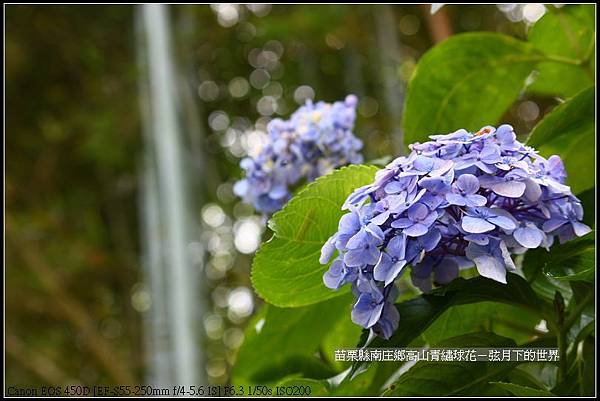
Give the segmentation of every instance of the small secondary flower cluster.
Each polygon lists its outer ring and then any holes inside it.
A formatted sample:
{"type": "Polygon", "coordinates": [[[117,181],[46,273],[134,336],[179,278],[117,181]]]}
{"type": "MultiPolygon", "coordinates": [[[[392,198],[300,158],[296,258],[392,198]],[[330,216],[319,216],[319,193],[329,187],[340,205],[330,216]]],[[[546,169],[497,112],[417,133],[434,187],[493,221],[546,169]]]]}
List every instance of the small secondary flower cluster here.
{"type": "Polygon", "coordinates": [[[445,284],[457,277],[460,269],[475,266],[481,275],[506,284],[506,271],[516,270],[511,256],[532,248],[542,247],[549,248],[557,236],[561,243],[588,233],[591,229],[582,223],[583,210],[580,202],[565,184],[566,174],[562,161],[557,155],[544,159],[534,149],[519,142],[511,126],[503,125],[497,128],[487,126],[475,133],[459,130],[451,134],[430,136],[433,141],[411,145],[411,155],[398,158],[377,173],[373,183],[358,189],[348,197],[342,209],[350,211],[340,219],[338,231],[323,245],[320,262],[326,264],[337,250],[338,254],[323,278],[326,286],[335,290],[349,282],[357,299],[352,312],[352,321],[388,339],[399,325],[399,314],[393,304],[398,294],[394,282],[410,265],[412,282],[423,291],[430,291],[432,283],[445,284]]]}
{"type": "Polygon", "coordinates": [[[237,182],[234,188],[235,194],[243,198],[244,202],[253,205],[256,210],[268,215],[280,209],[291,197],[291,188],[302,180],[312,181],[338,167],[348,164],[362,163],[363,159],[359,151],[362,147],[362,143],[352,132],[356,115],[357,96],[348,95],[343,102],[328,103],[320,102],[314,104],[310,101],[293,113],[290,120],[273,119],[267,126],[268,141],[256,157],[243,159],[240,164],[245,173],[245,178],[237,182]]]}

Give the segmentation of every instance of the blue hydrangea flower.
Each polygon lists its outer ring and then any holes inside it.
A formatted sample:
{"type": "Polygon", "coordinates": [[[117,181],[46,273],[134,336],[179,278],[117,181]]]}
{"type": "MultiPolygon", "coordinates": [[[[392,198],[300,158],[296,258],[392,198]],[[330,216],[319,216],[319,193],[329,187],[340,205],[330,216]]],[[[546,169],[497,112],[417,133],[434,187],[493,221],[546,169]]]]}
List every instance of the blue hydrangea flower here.
{"type": "Polygon", "coordinates": [[[483,196],[476,193],[481,186],[477,177],[471,174],[462,174],[452,186],[452,192],[447,193],[445,197],[449,204],[453,205],[474,207],[483,206],[487,203],[487,199],[483,196]]]}
{"type": "Polygon", "coordinates": [[[448,283],[457,277],[461,269],[476,267],[480,275],[506,284],[506,272],[517,269],[511,256],[538,247],[549,248],[557,237],[561,243],[590,233],[590,228],[582,223],[583,211],[581,203],[566,184],[566,173],[560,157],[543,158],[535,150],[519,142],[511,126],[506,124],[496,128],[487,126],[474,133],[462,129],[449,134],[431,136],[432,141],[413,144],[409,155],[397,158],[377,173],[373,183],[357,189],[346,200],[341,209],[349,211],[340,220],[338,230],[323,247],[320,262],[325,264],[338,253],[324,277],[324,282],[329,288],[336,289],[349,282],[357,299],[352,312],[352,321],[388,339],[397,328],[401,317],[393,304],[398,295],[394,281],[410,268],[412,283],[423,291],[430,291],[434,286],[448,283]]]}
{"type": "Polygon", "coordinates": [[[385,251],[380,253],[380,257],[373,270],[375,280],[382,281],[388,286],[400,273],[402,269],[406,264],[405,256],[406,252],[406,234],[401,234],[394,237],[389,241],[385,251]]]}
{"type": "Polygon", "coordinates": [[[244,202],[252,205],[258,211],[267,216],[280,209],[291,197],[291,190],[302,181],[312,181],[338,167],[349,164],[361,163],[363,159],[361,153],[362,143],[352,132],[356,115],[357,97],[349,94],[343,102],[328,103],[320,102],[313,104],[310,100],[291,115],[290,120],[273,119],[267,126],[268,141],[256,156],[243,159],[240,164],[246,176],[235,184],[234,191],[244,202]]]}
{"type": "Polygon", "coordinates": [[[515,229],[516,226],[513,220],[505,215],[499,208],[493,209],[485,207],[470,207],[465,210],[465,215],[463,216],[461,225],[462,229],[469,233],[478,234],[488,232],[498,228],[509,231],[515,229]]]}

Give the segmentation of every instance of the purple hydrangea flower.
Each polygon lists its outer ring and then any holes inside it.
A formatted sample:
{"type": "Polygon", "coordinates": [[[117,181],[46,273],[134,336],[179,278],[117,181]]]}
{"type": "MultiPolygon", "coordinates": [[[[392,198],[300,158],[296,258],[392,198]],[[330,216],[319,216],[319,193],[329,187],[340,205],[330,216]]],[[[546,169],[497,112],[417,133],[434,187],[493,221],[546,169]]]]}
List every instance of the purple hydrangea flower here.
{"type": "Polygon", "coordinates": [[[451,205],[475,207],[479,206],[483,206],[487,203],[487,199],[483,196],[476,193],[481,186],[477,177],[471,174],[462,174],[452,186],[452,192],[446,194],[445,198],[451,205]]]}
{"type": "Polygon", "coordinates": [[[506,272],[516,270],[511,256],[533,248],[550,247],[556,237],[561,243],[589,233],[591,229],[582,223],[583,211],[581,203],[566,184],[566,172],[558,155],[545,159],[533,149],[519,142],[511,126],[502,124],[499,128],[485,127],[473,134],[462,129],[450,134],[431,136],[432,141],[411,145],[411,154],[397,158],[376,174],[374,182],[358,189],[348,197],[341,209],[349,211],[340,220],[338,231],[324,244],[320,261],[325,265],[337,251],[337,256],[324,276],[324,282],[330,288],[336,289],[349,282],[357,299],[352,312],[352,321],[388,339],[397,328],[401,317],[393,304],[399,293],[394,283],[410,266],[412,283],[423,291],[448,283],[457,277],[461,269],[476,267],[478,274],[506,284],[506,272]]]}
{"type": "Polygon", "coordinates": [[[310,100],[291,115],[290,120],[273,119],[267,126],[268,139],[258,154],[243,159],[240,164],[246,176],[234,185],[235,194],[241,197],[245,203],[251,204],[256,210],[267,216],[280,209],[291,197],[291,191],[301,180],[312,181],[338,167],[349,164],[361,163],[363,159],[361,153],[362,143],[352,132],[356,115],[357,97],[349,94],[343,102],[328,103],[320,102],[313,104],[310,100]]]}
{"type": "Polygon", "coordinates": [[[506,270],[515,271],[516,268],[504,241],[491,238],[487,245],[482,246],[472,242],[466,248],[466,257],[474,262],[480,275],[493,279],[502,283],[506,283],[506,270]]]}
{"type": "Polygon", "coordinates": [[[429,231],[429,227],[434,223],[438,216],[437,211],[430,211],[426,205],[422,203],[414,203],[407,211],[407,217],[400,217],[391,223],[391,227],[403,229],[403,233],[411,237],[416,237],[424,235],[429,231]]]}
{"type": "Polygon", "coordinates": [[[351,314],[353,322],[366,328],[370,328],[380,320],[385,303],[385,299],[379,291],[374,291],[372,292],[364,292],[360,294],[351,314]]]}
{"type": "Polygon", "coordinates": [[[466,208],[465,215],[462,219],[461,227],[468,233],[478,234],[488,232],[498,228],[506,230],[512,230],[516,228],[516,226],[513,220],[503,214],[499,208],[493,209],[485,207],[476,207],[472,208],[466,208]]]}
{"type": "Polygon", "coordinates": [[[373,273],[376,280],[381,281],[388,285],[396,279],[406,264],[405,256],[406,250],[406,234],[402,234],[394,237],[388,242],[385,252],[381,252],[380,257],[377,263],[374,267],[373,273]]]}
{"type": "Polygon", "coordinates": [[[344,264],[343,260],[338,258],[334,261],[329,269],[324,276],[324,282],[327,287],[336,290],[346,283],[355,281],[358,273],[356,268],[350,267],[344,264]]]}

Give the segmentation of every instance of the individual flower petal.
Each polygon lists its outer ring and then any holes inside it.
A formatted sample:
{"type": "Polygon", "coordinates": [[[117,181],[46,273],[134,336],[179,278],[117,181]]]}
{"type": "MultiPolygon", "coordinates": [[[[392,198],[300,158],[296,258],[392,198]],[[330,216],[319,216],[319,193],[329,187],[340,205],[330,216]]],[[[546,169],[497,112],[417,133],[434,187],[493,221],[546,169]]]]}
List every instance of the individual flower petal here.
{"type": "Polygon", "coordinates": [[[384,304],[382,300],[370,293],[362,293],[359,297],[352,311],[351,317],[353,322],[365,328],[369,328],[376,324],[380,318],[383,310],[384,304]]]}
{"type": "Polygon", "coordinates": [[[383,309],[380,319],[377,324],[373,326],[374,332],[380,336],[385,339],[389,339],[393,334],[398,327],[400,319],[400,315],[395,305],[391,302],[386,302],[383,309]]]}
{"type": "Polygon", "coordinates": [[[487,202],[487,200],[484,196],[476,194],[465,195],[465,206],[472,207],[484,206],[487,202]]]}
{"type": "Polygon", "coordinates": [[[324,274],[323,279],[324,283],[328,288],[336,290],[340,288],[343,283],[344,277],[344,264],[342,260],[336,259],[331,265],[327,272],[324,274]]]}
{"type": "Polygon", "coordinates": [[[467,204],[467,199],[462,195],[455,193],[448,193],[445,195],[445,199],[452,205],[462,206],[466,206],[467,204]]]}
{"type": "Polygon", "coordinates": [[[473,242],[479,245],[487,245],[489,242],[489,236],[484,234],[469,234],[464,236],[464,239],[470,242],[473,242]]]}
{"type": "Polygon", "coordinates": [[[524,197],[530,202],[534,202],[538,201],[542,194],[542,190],[539,184],[535,182],[535,181],[531,179],[526,179],[525,182],[526,187],[524,193],[524,197]]]}
{"type": "Polygon", "coordinates": [[[345,253],[344,258],[344,263],[349,266],[353,267],[357,267],[367,265],[374,265],[379,260],[380,252],[377,247],[377,246],[372,243],[368,243],[363,246],[356,249],[352,249],[345,253]]]}
{"type": "Polygon", "coordinates": [[[420,203],[418,203],[411,206],[408,210],[408,218],[414,221],[419,221],[424,219],[429,213],[429,212],[428,208],[424,205],[420,203]]]}
{"type": "Polygon", "coordinates": [[[406,264],[406,260],[399,260],[395,261],[386,254],[382,252],[380,260],[374,268],[374,277],[376,280],[384,282],[386,286],[393,282],[401,273],[406,264]]]}
{"type": "Polygon", "coordinates": [[[403,233],[411,237],[416,237],[421,236],[427,233],[428,231],[428,226],[418,223],[416,223],[408,227],[403,230],[403,233]]]}
{"type": "Polygon", "coordinates": [[[511,230],[515,228],[516,226],[513,220],[505,216],[495,216],[488,218],[488,221],[499,227],[500,227],[506,230],[511,230]]]}
{"type": "Polygon", "coordinates": [[[490,223],[484,219],[476,217],[466,216],[462,218],[462,228],[467,232],[476,234],[490,231],[494,229],[495,225],[490,223]]]}
{"type": "Polygon", "coordinates": [[[513,236],[518,243],[527,248],[536,248],[540,246],[545,236],[543,232],[534,226],[524,227],[519,227],[513,232],[513,236]]]}
{"type": "Polygon", "coordinates": [[[525,183],[520,181],[503,181],[495,184],[491,187],[494,192],[499,195],[512,198],[516,198],[521,197],[524,193],[527,187],[525,183]]]}
{"type": "Polygon", "coordinates": [[[579,237],[583,236],[591,232],[591,228],[584,224],[576,221],[572,222],[573,229],[576,235],[579,237]]]}
{"type": "Polygon", "coordinates": [[[455,184],[457,189],[458,189],[464,194],[472,194],[476,193],[480,186],[479,181],[474,175],[470,174],[463,174],[457,179],[455,184]]]}
{"type": "Polygon", "coordinates": [[[326,264],[331,258],[336,248],[335,247],[336,236],[335,235],[331,237],[330,237],[324,245],[321,250],[321,254],[319,260],[321,264],[326,264]]]}
{"type": "Polygon", "coordinates": [[[489,246],[481,246],[471,242],[467,247],[466,252],[466,256],[474,262],[480,275],[502,283],[506,284],[506,266],[504,260],[491,252],[489,246]]]}

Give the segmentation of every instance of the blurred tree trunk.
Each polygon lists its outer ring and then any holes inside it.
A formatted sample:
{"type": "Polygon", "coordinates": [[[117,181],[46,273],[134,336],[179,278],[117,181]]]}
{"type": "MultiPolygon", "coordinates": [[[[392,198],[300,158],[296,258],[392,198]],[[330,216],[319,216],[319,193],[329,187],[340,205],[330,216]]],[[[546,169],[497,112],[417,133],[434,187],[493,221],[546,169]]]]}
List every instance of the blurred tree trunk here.
{"type": "Polygon", "coordinates": [[[447,11],[446,7],[442,7],[432,14],[430,4],[422,4],[421,9],[424,17],[427,23],[427,27],[431,38],[434,43],[440,42],[451,36],[453,33],[452,23],[447,11]]]}
{"type": "Polygon", "coordinates": [[[172,46],[172,36],[167,5],[140,5],[140,16],[142,23],[142,49],[140,53],[140,63],[143,70],[141,89],[143,114],[147,120],[145,124],[146,153],[142,181],[144,185],[144,239],[146,252],[145,261],[152,302],[148,344],[150,380],[153,385],[202,385],[200,362],[199,314],[195,313],[202,300],[198,290],[199,273],[191,263],[189,254],[190,234],[194,220],[189,209],[189,187],[185,168],[187,156],[182,146],[183,142],[180,101],[176,63],[172,46]]]}

